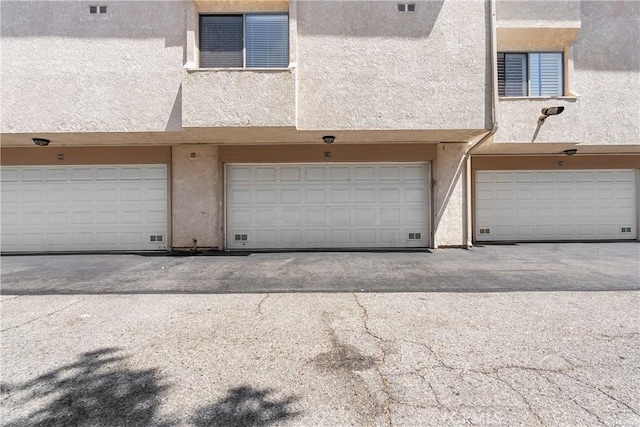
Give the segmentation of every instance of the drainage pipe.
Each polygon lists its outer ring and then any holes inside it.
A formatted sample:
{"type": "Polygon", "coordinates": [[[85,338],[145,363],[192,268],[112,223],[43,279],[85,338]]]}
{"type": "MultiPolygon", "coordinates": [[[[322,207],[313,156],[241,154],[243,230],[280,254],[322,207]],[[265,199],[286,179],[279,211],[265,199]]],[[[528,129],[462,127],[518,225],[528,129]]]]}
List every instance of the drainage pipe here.
{"type": "Polygon", "coordinates": [[[469,250],[473,245],[473,222],[472,201],[473,197],[472,190],[472,174],[471,161],[474,150],[475,151],[483,145],[498,131],[498,90],[497,55],[496,7],[496,0],[487,0],[490,7],[490,40],[491,68],[491,89],[492,93],[491,102],[491,109],[492,127],[480,140],[475,143],[465,152],[466,180],[466,198],[466,246],[469,250]]]}

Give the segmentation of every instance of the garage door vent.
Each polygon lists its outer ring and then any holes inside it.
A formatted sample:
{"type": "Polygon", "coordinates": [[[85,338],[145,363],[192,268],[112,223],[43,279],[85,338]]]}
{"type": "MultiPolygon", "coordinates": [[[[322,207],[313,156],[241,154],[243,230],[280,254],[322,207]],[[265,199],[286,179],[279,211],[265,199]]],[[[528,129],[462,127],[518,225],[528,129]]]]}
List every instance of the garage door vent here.
{"type": "Polygon", "coordinates": [[[247,242],[248,240],[248,234],[235,234],[234,237],[234,241],[239,242],[247,242]]]}
{"type": "Polygon", "coordinates": [[[479,234],[484,235],[492,234],[490,228],[482,228],[480,229],[479,230],[479,234]]]}
{"type": "Polygon", "coordinates": [[[162,242],[163,240],[163,236],[161,235],[150,235],[150,237],[149,241],[152,242],[162,242]]]}
{"type": "Polygon", "coordinates": [[[408,240],[422,240],[422,234],[420,233],[408,233],[408,240]]]}
{"type": "Polygon", "coordinates": [[[631,227],[622,227],[621,229],[621,233],[631,233],[631,227]]]}

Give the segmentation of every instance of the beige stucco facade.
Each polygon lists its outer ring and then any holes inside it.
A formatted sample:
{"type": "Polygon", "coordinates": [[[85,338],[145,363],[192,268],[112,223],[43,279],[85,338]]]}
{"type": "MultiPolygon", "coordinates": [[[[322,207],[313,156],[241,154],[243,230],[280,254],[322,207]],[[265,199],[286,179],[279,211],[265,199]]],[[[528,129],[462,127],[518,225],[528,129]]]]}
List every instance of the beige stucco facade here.
{"type": "Polygon", "coordinates": [[[168,226],[171,247],[176,249],[203,248],[225,249],[225,165],[232,163],[340,163],[429,162],[432,182],[429,219],[432,247],[467,246],[473,239],[473,171],[484,169],[556,167],[561,159],[580,168],[640,168],[640,3],[632,1],[417,1],[415,12],[398,12],[396,1],[351,1],[211,0],[108,2],[106,14],[89,14],[90,1],[10,1],[2,0],[1,29],[1,165],[161,163],[169,166],[168,226]],[[199,14],[237,14],[253,12],[289,14],[289,66],[281,69],[208,69],[199,67],[199,14]],[[495,52],[555,51],[564,53],[564,96],[555,98],[502,98],[495,96],[495,52]],[[563,105],[565,112],[538,123],[541,108],[563,105]],[[34,147],[32,137],[50,138],[49,147],[34,147]],[[570,159],[560,153],[569,148],[578,148],[578,154],[570,159]],[[322,142],[323,135],[335,135],[336,142],[329,146],[322,142]]]}
{"type": "Polygon", "coordinates": [[[507,52],[552,51],[563,53],[565,70],[564,77],[565,96],[558,98],[519,99],[501,98],[499,104],[500,127],[494,142],[530,144],[569,143],[584,145],[601,146],[604,154],[609,146],[626,145],[637,147],[640,140],[640,57],[632,52],[640,50],[640,3],[634,1],[622,2],[594,1],[523,2],[499,1],[498,6],[498,50],[507,52]],[[536,133],[541,108],[549,106],[562,106],[566,109],[560,116],[549,118],[536,133]]]}

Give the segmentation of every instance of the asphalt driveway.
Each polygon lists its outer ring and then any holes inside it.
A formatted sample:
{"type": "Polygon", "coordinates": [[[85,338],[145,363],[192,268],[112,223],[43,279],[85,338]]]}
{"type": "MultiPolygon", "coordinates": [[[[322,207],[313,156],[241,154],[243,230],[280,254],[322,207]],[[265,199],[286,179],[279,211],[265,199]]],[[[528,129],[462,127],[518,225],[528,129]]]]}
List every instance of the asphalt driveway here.
{"type": "Polygon", "coordinates": [[[505,291],[640,290],[640,243],[624,243],[527,244],[476,247],[471,250],[445,249],[423,252],[318,252],[261,253],[242,256],[233,254],[212,256],[122,255],[54,255],[2,257],[1,281],[3,295],[17,294],[191,293],[316,292],[501,292],[505,291]]]}
{"type": "Polygon", "coordinates": [[[438,426],[461,425],[540,426],[640,426],[640,363],[638,310],[640,303],[638,291],[601,292],[415,293],[322,293],[170,295],[47,295],[2,297],[0,417],[4,426],[260,426],[283,425],[308,426],[438,426]]]}
{"type": "Polygon", "coordinates": [[[43,425],[70,426],[424,426],[474,425],[523,426],[640,426],[640,336],[639,247],[636,243],[493,246],[464,250],[441,250],[430,253],[285,253],[242,256],[180,257],[127,255],[3,256],[0,335],[0,421],[7,427],[43,425]]]}

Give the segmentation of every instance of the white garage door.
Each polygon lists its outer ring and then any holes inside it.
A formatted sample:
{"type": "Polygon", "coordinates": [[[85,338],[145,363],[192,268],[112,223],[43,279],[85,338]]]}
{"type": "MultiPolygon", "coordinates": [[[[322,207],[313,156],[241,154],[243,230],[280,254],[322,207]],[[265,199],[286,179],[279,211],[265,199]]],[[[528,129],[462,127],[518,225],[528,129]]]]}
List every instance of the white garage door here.
{"type": "Polygon", "coordinates": [[[633,239],[637,237],[636,220],[637,193],[635,183],[635,172],[631,170],[569,170],[561,171],[476,171],[476,241],[532,241],[610,239],[633,239]]]}
{"type": "Polygon", "coordinates": [[[137,250],[166,249],[167,211],[167,170],[165,165],[128,165],[124,166],[71,166],[5,167],[1,168],[2,200],[1,206],[2,228],[1,248],[3,252],[46,251],[137,250]]]}
{"type": "Polygon", "coordinates": [[[429,164],[372,164],[242,165],[227,165],[226,172],[227,227],[227,249],[324,248],[362,248],[425,247],[429,245],[429,164]]]}

